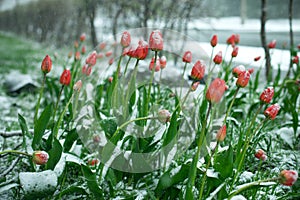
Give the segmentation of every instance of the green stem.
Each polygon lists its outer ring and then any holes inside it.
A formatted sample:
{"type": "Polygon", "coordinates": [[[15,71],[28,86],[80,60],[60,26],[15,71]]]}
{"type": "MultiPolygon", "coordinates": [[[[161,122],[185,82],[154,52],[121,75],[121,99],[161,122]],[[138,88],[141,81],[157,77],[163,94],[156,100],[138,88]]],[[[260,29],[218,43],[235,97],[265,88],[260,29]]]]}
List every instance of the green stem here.
{"type": "Polygon", "coordinates": [[[128,68],[129,63],[132,57],[129,57],[129,58],[126,64],[124,72],[124,76],[125,76],[128,68]]]}
{"type": "Polygon", "coordinates": [[[32,155],[25,152],[23,152],[15,150],[5,150],[1,152],[0,151],[0,155],[8,153],[16,154],[23,155],[30,157],[32,156],[32,155]]]}
{"type": "Polygon", "coordinates": [[[55,121],[56,111],[57,113],[58,104],[60,100],[62,93],[63,90],[65,85],[62,85],[61,89],[58,96],[54,111],[53,116],[53,121],[55,121]]]}
{"type": "Polygon", "coordinates": [[[42,84],[41,89],[40,87],[39,98],[36,106],[34,118],[34,122],[36,122],[39,108],[40,106],[40,102],[43,95],[43,92],[46,79],[46,73],[44,73],[42,84]]]}
{"type": "Polygon", "coordinates": [[[59,128],[65,113],[69,106],[69,105],[73,99],[74,95],[74,93],[73,93],[64,109],[59,118],[54,128],[53,134],[54,138],[57,138],[59,128]]]}
{"type": "Polygon", "coordinates": [[[184,75],[187,67],[187,63],[185,63],[183,72],[182,77],[180,89],[180,98],[182,94],[182,90],[184,83],[184,75]]]}
{"type": "Polygon", "coordinates": [[[150,101],[151,91],[151,89],[153,82],[155,70],[156,65],[157,55],[158,52],[156,50],[155,53],[154,65],[152,69],[150,80],[148,90],[147,96],[146,107],[146,113],[145,111],[144,116],[148,115],[148,105],[150,101]]]}
{"type": "Polygon", "coordinates": [[[234,102],[236,98],[238,92],[240,88],[241,87],[237,87],[236,92],[235,90],[234,96],[232,100],[228,109],[227,110],[225,117],[223,121],[223,124],[225,124],[228,116],[232,108],[234,102]]]}
{"type": "MultiPolygon", "coordinates": [[[[212,49],[209,63],[209,69],[210,69],[213,58],[214,48],[213,46],[212,49]]],[[[212,71],[211,69],[210,71],[212,71]]]]}
{"type": "Polygon", "coordinates": [[[192,190],[194,186],[195,182],[196,175],[197,169],[197,162],[198,162],[201,150],[201,146],[203,142],[205,135],[206,125],[212,106],[211,102],[209,102],[209,107],[206,114],[206,118],[203,122],[203,124],[201,130],[200,137],[198,137],[197,144],[197,151],[193,158],[188,179],[187,187],[186,192],[185,199],[193,199],[193,194],[192,190]]]}

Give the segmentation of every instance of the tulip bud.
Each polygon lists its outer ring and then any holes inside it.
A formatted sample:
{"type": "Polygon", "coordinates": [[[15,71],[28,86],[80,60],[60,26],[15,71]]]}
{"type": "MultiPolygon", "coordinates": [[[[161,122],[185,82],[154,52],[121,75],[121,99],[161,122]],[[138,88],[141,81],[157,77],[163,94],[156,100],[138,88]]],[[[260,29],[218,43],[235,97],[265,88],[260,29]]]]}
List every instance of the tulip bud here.
{"type": "Polygon", "coordinates": [[[102,50],[106,47],[106,43],[104,42],[100,43],[99,46],[100,50],[102,50]]]}
{"type": "Polygon", "coordinates": [[[94,66],[96,64],[97,58],[97,52],[95,51],[93,51],[86,60],[85,62],[90,66],[94,66]]]}
{"type": "Polygon", "coordinates": [[[213,60],[215,64],[221,64],[222,60],[222,52],[220,51],[219,50],[218,54],[216,54],[213,60]]]}
{"type": "Polygon", "coordinates": [[[195,91],[198,87],[200,83],[199,81],[195,82],[194,82],[191,87],[190,89],[191,91],[195,91]]]}
{"type": "Polygon", "coordinates": [[[154,30],[150,35],[149,42],[149,46],[151,50],[155,51],[159,51],[163,50],[163,40],[162,33],[158,30],[154,30]]]}
{"type": "Polygon", "coordinates": [[[43,165],[46,164],[49,158],[49,156],[47,152],[43,151],[34,151],[33,155],[32,156],[32,160],[35,164],[39,165],[43,165]]]}
{"type": "Polygon", "coordinates": [[[78,92],[81,90],[82,85],[82,81],[80,80],[78,81],[74,84],[73,89],[74,90],[78,92]]]}
{"type": "Polygon", "coordinates": [[[46,55],[42,62],[41,67],[42,72],[45,74],[49,73],[51,71],[52,67],[52,61],[49,55],[46,55]]]}
{"type": "Polygon", "coordinates": [[[205,65],[198,60],[194,65],[191,72],[191,77],[195,80],[200,80],[204,77],[205,71],[205,65]]]}
{"type": "Polygon", "coordinates": [[[249,71],[248,72],[251,74],[255,71],[253,70],[255,69],[251,68],[247,70],[249,71]]]}
{"type": "Polygon", "coordinates": [[[221,99],[226,89],[226,86],[225,81],[219,78],[217,78],[213,80],[208,89],[206,93],[206,99],[212,103],[216,103],[220,102],[221,99]]]}
{"type": "Polygon", "coordinates": [[[67,57],[70,59],[72,56],[73,52],[71,51],[69,52],[67,57]]]}
{"type": "Polygon", "coordinates": [[[138,46],[135,51],[134,53],[134,57],[135,57],[140,60],[144,60],[147,57],[149,48],[148,43],[142,40],[140,40],[138,46]]]}
{"type": "Polygon", "coordinates": [[[286,186],[291,186],[296,182],[298,178],[298,174],[297,171],[291,170],[283,170],[280,172],[279,179],[280,177],[279,182],[282,184],[286,186]]]}
{"type": "Polygon", "coordinates": [[[99,135],[94,135],[93,138],[93,142],[96,143],[100,143],[101,139],[99,135]]]}
{"type": "Polygon", "coordinates": [[[160,65],[161,69],[164,69],[166,66],[167,60],[165,56],[163,56],[159,59],[160,61],[160,65]]]}
{"type": "Polygon", "coordinates": [[[113,77],[111,76],[108,78],[108,82],[111,83],[112,83],[113,79],[113,77]]]}
{"type": "Polygon", "coordinates": [[[217,141],[220,142],[224,141],[224,140],[226,136],[226,125],[223,125],[219,130],[217,133],[216,138],[217,141]]]}
{"type": "Polygon", "coordinates": [[[80,40],[81,42],[85,41],[86,37],[86,34],[84,33],[83,32],[80,36],[80,40]]]}
{"type": "Polygon", "coordinates": [[[233,49],[231,56],[233,57],[237,57],[239,48],[238,48],[236,45],[233,49]]]}
{"type": "Polygon", "coordinates": [[[114,60],[114,58],[110,58],[108,64],[111,65],[113,64],[114,60]]]}
{"type": "Polygon", "coordinates": [[[91,159],[93,160],[89,160],[88,163],[90,166],[94,166],[98,164],[99,162],[99,160],[97,159],[91,159]]]}
{"type": "Polygon", "coordinates": [[[299,56],[294,56],[292,60],[292,63],[297,64],[299,63],[299,56]]]}
{"type": "Polygon", "coordinates": [[[246,71],[245,67],[242,65],[237,65],[239,66],[234,67],[232,71],[233,76],[237,78],[238,78],[238,76],[242,73],[246,71]]]}
{"type": "Polygon", "coordinates": [[[86,52],[86,47],[84,46],[82,46],[81,51],[82,54],[85,54],[86,52]]]}
{"type": "Polygon", "coordinates": [[[76,50],[79,46],[78,41],[74,41],[74,47],[76,50]]]}
{"type": "Polygon", "coordinates": [[[171,115],[169,111],[164,109],[162,111],[161,109],[158,113],[158,120],[162,123],[164,124],[170,121],[171,115]]]}
{"type": "Polygon", "coordinates": [[[261,56],[258,56],[254,58],[255,63],[256,62],[260,60],[261,56]]]}
{"type": "Polygon", "coordinates": [[[129,32],[128,31],[124,31],[121,37],[121,41],[120,42],[123,48],[128,47],[130,45],[131,41],[131,36],[129,32]]]}
{"type": "Polygon", "coordinates": [[[70,84],[71,78],[71,73],[69,69],[65,69],[61,75],[60,79],[60,83],[63,85],[67,85],[66,86],[70,84]]]}
{"type": "Polygon", "coordinates": [[[186,51],[183,56],[182,60],[183,62],[190,63],[192,60],[192,55],[191,51],[186,51]]]}
{"type": "Polygon", "coordinates": [[[229,45],[235,46],[235,36],[233,33],[228,39],[227,37],[226,43],[229,45]]]}
{"type": "Polygon", "coordinates": [[[96,57],[98,59],[100,59],[104,57],[103,53],[98,53],[96,57]]]}
{"type": "Polygon", "coordinates": [[[161,68],[159,58],[157,58],[156,63],[156,65],[154,66],[155,57],[154,59],[154,56],[151,60],[150,64],[149,65],[149,70],[152,71],[153,67],[155,67],[155,70],[154,68],[155,72],[158,72],[160,69],[161,68]]]}
{"type": "Polygon", "coordinates": [[[76,61],[80,59],[80,52],[78,50],[75,54],[75,59],[76,61]]]}
{"type": "Polygon", "coordinates": [[[236,84],[238,87],[242,87],[242,88],[246,87],[249,81],[250,77],[250,73],[247,71],[242,72],[240,73],[236,82],[236,84]]]}
{"type": "Polygon", "coordinates": [[[273,87],[269,87],[267,88],[261,93],[260,97],[260,101],[263,103],[270,103],[274,95],[274,89],[273,87]]]}
{"type": "Polygon", "coordinates": [[[90,75],[92,70],[92,66],[88,66],[86,71],[86,75],[89,76],[90,75]]]}
{"type": "Polygon", "coordinates": [[[256,158],[261,160],[264,161],[267,159],[267,156],[265,152],[261,149],[259,149],[255,154],[255,156],[256,158]]]}
{"type": "Polygon", "coordinates": [[[278,104],[274,104],[270,106],[264,111],[264,115],[268,118],[272,120],[274,120],[276,117],[280,109],[280,106],[278,104]]]}
{"type": "Polygon", "coordinates": [[[111,56],[113,52],[111,51],[109,51],[105,53],[105,55],[106,57],[110,57],[111,56]]]}
{"type": "Polygon", "coordinates": [[[276,46],[276,40],[271,41],[268,45],[268,48],[271,49],[275,48],[276,46]]]}
{"type": "Polygon", "coordinates": [[[217,35],[213,35],[210,42],[211,46],[214,47],[217,45],[218,39],[217,35]]]}

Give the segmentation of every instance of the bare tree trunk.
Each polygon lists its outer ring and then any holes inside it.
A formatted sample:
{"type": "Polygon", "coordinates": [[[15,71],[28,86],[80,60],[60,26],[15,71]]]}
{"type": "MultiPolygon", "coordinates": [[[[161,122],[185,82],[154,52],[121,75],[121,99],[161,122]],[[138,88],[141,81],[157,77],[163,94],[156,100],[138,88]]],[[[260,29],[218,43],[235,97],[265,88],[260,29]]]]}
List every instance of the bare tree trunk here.
{"type": "Polygon", "coordinates": [[[90,31],[92,43],[93,46],[96,46],[97,44],[97,39],[95,26],[94,22],[96,13],[97,2],[94,0],[86,0],[86,11],[89,19],[90,27],[90,31]]]}
{"type": "Polygon", "coordinates": [[[266,19],[267,12],[266,11],[266,6],[267,0],[262,0],[262,4],[261,11],[262,11],[261,16],[261,31],[260,33],[262,45],[264,49],[265,53],[266,66],[265,67],[266,72],[265,73],[266,78],[268,81],[272,81],[271,57],[270,56],[269,49],[267,45],[266,38],[266,33],[265,29],[266,19]]]}
{"type": "Polygon", "coordinates": [[[291,69],[292,69],[293,64],[292,59],[294,48],[294,42],[293,33],[292,26],[293,10],[293,0],[289,0],[289,26],[290,42],[290,46],[291,56],[289,69],[287,73],[287,77],[289,77],[291,69]]]}
{"type": "Polygon", "coordinates": [[[123,10],[122,5],[121,6],[117,12],[115,16],[113,21],[113,25],[112,29],[114,40],[117,41],[116,34],[117,34],[118,20],[119,16],[121,15],[122,11],[123,10]]]}

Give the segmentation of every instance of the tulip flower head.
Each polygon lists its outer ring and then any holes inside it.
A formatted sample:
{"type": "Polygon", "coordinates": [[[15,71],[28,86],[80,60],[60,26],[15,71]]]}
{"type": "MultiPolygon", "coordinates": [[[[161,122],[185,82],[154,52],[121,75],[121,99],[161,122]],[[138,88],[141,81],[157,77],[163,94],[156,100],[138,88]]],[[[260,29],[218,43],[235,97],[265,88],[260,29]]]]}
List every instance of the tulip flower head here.
{"type": "Polygon", "coordinates": [[[160,71],[161,65],[160,64],[160,60],[158,57],[156,60],[156,64],[154,65],[155,58],[154,56],[151,60],[150,64],[149,65],[149,70],[152,71],[154,67],[155,72],[156,72],[160,71]]]}
{"type": "Polygon", "coordinates": [[[163,50],[163,39],[162,34],[159,30],[155,30],[151,32],[149,40],[149,46],[151,50],[155,51],[159,51],[163,50]]]}
{"type": "Polygon", "coordinates": [[[223,125],[218,131],[216,136],[216,140],[219,142],[225,141],[224,140],[226,136],[226,125],[223,125]]]}
{"type": "Polygon", "coordinates": [[[291,186],[296,182],[298,178],[298,174],[297,171],[291,170],[282,170],[280,173],[279,178],[280,178],[279,182],[284,185],[287,186],[291,186]]]}
{"type": "Polygon", "coordinates": [[[272,120],[274,120],[276,117],[280,109],[280,106],[278,104],[274,104],[270,106],[264,111],[264,115],[268,118],[272,120]]]}
{"type": "Polygon", "coordinates": [[[68,85],[70,84],[71,78],[71,73],[69,69],[65,69],[61,75],[60,79],[60,83],[63,85],[69,86],[68,85]]]}
{"type": "Polygon", "coordinates": [[[292,63],[297,64],[295,65],[299,64],[299,56],[294,56],[292,59],[292,63]]]}
{"type": "Polygon", "coordinates": [[[220,51],[219,50],[218,54],[216,54],[213,60],[214,63],[217,64],[221,64],[222,60],[222,52],[220,51]]]}
{"type": "Polygon", "coordinates": [[[261,58],[261,56],[258,56],[254,58],[255,63],[256,62],[260,60],[261,58]]]}
{"type": "Polygon", "coordinates": [[[214,47],[216,46],[218,42],[218,38],[217,35],[213,35],[210,42],[211,46],[214,47]]]}
{"type": "Polygon", "coordinates": [[[269,50],[270,49],[274,49],[276,46],[276,40],[271,41],[268,45],[269,50]]]}
{"type": "Polygon", "coordinates": [[[80,80],[78,81],[74,84],[73,89],[74,90],[78,92],[81,90],[82,85],[82,81],[80,80]]]}
{"type": "Polygon", "coordinates": [[[94,66],[96,64],[97,58],[97,52],[95,51],[93,51],[88,57],[85,62],[90,66],[94,66]]]}
{"type": "Polygon", "coordinates": [[[241,72],[238,76],[238,80],[237,78],[236,84],[237,86],[243,88],[247,86],[250,78],[250,74],[249,71],[245,71],[241,72]]]}
{"type": "Polygon", "coordinates": [[[171,115],[169,111],[165,109],[163,109],[159,111],[158,114],[158,119],[161,123],[166,124],[164,123],[170,122],[171,115]]]}
{"type": "Polygon", "coordinates": [[[124,31],[121,37],[121,41],[120,42],[123,48],[128,47],[130,45],[131,41],[131,36],[129,32],[128,31],[124,31]]]}
{"type": "Polygon", "coordinates": [[[219,103],[226,89],[226,86],[225,81],[219,78],[217,78],[213,80],[208,89],[206,93],[206,98],[209,102],[214,103],[219,103]]]}
{"type": "Polygon", "coordinates": [[[200,80],[204,77],[205,71],[205,65],[198,60],[194,65],[191,72],[191,77],[195,80],[200,80]]]}
{"type": "Polygon", "coordinates": [[[197,81],[193,83],[190,89],[192,91],[196,91],[196,90],[198,87],[200,83],[201,82],[197,81]]]}
{"type": "Polygon", "coordinates": [[[260,101],[263,103],[270,103],[274,95],[274,89],[273,87],[269,87],[267,88],[261,93],[260,97],[260,101]]]}
{"type": "Polygon", "coordinates": [[[265,152],[261,149],[259,149],[255,154],[255,156],[256,158],[261,160],[264,161],[267,159],[267,156],[265,152]]]}
{"type": "Polygon", "coordinates": [[[37,164],[38,165],[42,165],[46,164],[49,158],[49,156],[47,152],[43,151],[34,151],[33,156],[32,154],[32,159],[33,163],[37,164]]]}
{"type": "Polygon", "coordinates": [[[238,48],[236,45],[233,49],[231,56],[233,57],[237,57],[239,48],[238,48]]]}
{"type": "Polygon", "coordinates": [[[140,60],[144,60],[147,57],[149,48],[148,43],[142,40],[140,40],[138,44],[138,46],[135,51],[134,53],[134,57],[140,60]]]}
{"type": "Polygon", "coordinates": [[[182,61],[186,63],[190,63],[192,60],[192,55],[191,51],[186,51],[183,56],[182,59],[182,61]]]}
{"type": "Polygon", "coordinates": [[[239,65],[235,67],[234,67],[232,71],[233,76],[237,78],[238,78],[240,74],[246,71],[246,70],[244,66],[245,65],[239,65]]]}
{"type": "Polygon", "coordinates": [[[84,33],[83,32],[80,36],[80,40],[81,42],[85,41],[86,37],[86,34],[84,33]]]}
{"type": "Polygon", "coordinates": [[[165,56],[163,56],[159,59],[160,63],[160,68],[163,69],[166,67],[167,60],[165,56]]]}
{"type": "Polygon", "coordinates": [[[41,67],[42,72],[45,74],[49,73],[51,71],[52,67],[52,61],[49,55],[46,55],[42,62],[41,67]]]}

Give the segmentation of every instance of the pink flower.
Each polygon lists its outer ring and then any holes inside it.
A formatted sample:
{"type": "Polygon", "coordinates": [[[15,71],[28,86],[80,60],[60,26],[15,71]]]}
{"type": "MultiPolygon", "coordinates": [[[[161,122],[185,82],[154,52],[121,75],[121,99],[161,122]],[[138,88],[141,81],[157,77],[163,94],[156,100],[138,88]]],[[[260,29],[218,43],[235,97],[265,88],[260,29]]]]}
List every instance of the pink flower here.
{"type": "Polygon", "coordinates": [[[158,30],[154,30],[150,35],[149,42],[149,46],[151,50],[155,51],[159,51],[163,50],[163,40],[162,33],[158,30]]]}
{"type": "Polygon", "coordinates": [[[170,122],[171,115],[169,111],[165,109],[161,110],[158,112],[158,119],[161,123],[166,124],[164,123],[170,122]]]}
{"type": "Polygon", "coordinates": [[[121,37],[121,41],[120,42],[123,48],[128,47],[130,45],[131,41],[131,36],[129,32],[128,31],[124,31],[121,37]]]}
{"type": "Polygon", "coordinates": [[[217,133],[216,138],[217,141],[220,142],[224,141],[224,140],[226,136],[226,125],[223,125],[219,130],[217,133]]]}
{"type": "Polygon", "coordinates": [[[60,79],[60,83],[63,85],[69,86],[68,85],[70,84],[71,78],[71,73],[69,69],[65,69],[61,75],[60,79]]]}
{"type": "Polygon", "coordinates": [[[144,60],[147,57],[149,48],[148,43],[142,40],[140,40],[138,46],[135,51],[134,53],[134,57],[135,57],[140,60],[144,60]]]}
{"type": "Polygon", "coordinates": [[[216,103],[220,102],[221,99],[226,89],[226,86],[225,81],[219,78],[217,78],[213,80],[208,89],[206,93],[206,99],[212,103],[216,103]]]}
{"type": "Polygon", "coordinates": [[[78,92],[81,90],[82,85],[82,81],[80,80],[78,81],[74,84],[73,89],[74,90],[78,92]]]}
{"type": "Polygon", "coordinates": [[[237,57],[239,48],[237,47],[239,46],[235,46],[233,49],[231,56],[233,57],[237,57]]]}
{"type": "Polygon", "coordinates": [[[260,101],[263,103],[270,103],[274,95],[274,89],[273,87],[269,87],[267,88],[261,93],[260,97],[260,101]]]}
{"type": "Polygon", "coordinates": [[[276,46],[276,40],[271,41],[268,45],[268,48],[271,49],[275,48],[276,46]]]}
{"type": "Polygon", "coordinates": [[[261,160],[264,161],[267,159],[267,156],[265,152],[261,149],[259,149],[255,154],[255,156],[256,158],[261,160]]]}
{"type": "Polygon", "coordinates": [[[47,152],[43,151],[34,151],[33,155],[32,156],[32,160],[35,164],[39,165],[43,165],[46,164],[49,158],[49,156],[47,152]]]}
{"type": "Polygon", "coordinates": [[[191,51],[186,51],[183,56],[182,59],[183,62],[190,63],[192,60],[192,55],[191,51]]]}
{"type": "Polygon", "coordinates": [[[246,87],[248,83],[250,78],[250,74],[249,71],[243,71],[245,72],[241,72],[238,76],[238,80],[237,78],[236,84],[238,87],[242,87],[242,88],[246,87]]]}
{"type": "Polygon", "coordinates": [[[280,178],[279,182],[284,185],[288,186],[292,186],[297,180],[298,179],[298,175],[297,171],[291,170],[282,170],[280,173],[279,178],[280,178]]]}
{"type": "Polygon", "coordinates": [[[113,52],[111,51],[109,51],[105,53],[105,55],[106,57],[110,57],[111,56],[113,52]]]}
{"type": "Polygon", "coordinates": [[[95,51],[93,51],[86,60],[85,62],[90,66],[94,66],[96,64],[97,58],[97,52],[95,51]]]}
{"type": "Polygon", "coordinates": [[[205,65],[198,60],[194,65],[191,72],[191,77],[196,80],[200,80],[204,77],[205,71],[205,65]]]}
{"type": "Polygon", "coordinates": [[[100,43],[99,46],[100,50],[102,50],[106,47],[106,43],[104,42],[100,43]]]}
{"type": "Polygon", "coordinates": [[[114,58],[110,58],[108,64],[111,65],[113,64],[114,60],[114,58]]]}
{"type": "Polygon", "coordinates": [[[274,120],[276,117],[280,109],[280,106],[278,104],[274,104],[270,106],[264,111],[264,115],[268,118],[272,120],[274,120]]]}
{"type": "Polygon", "coordinates": [[[159,59],[160,61],[160,68],[163,69],[166,67],[167,60],[165,56],[163,56],[159,59]]]}
{"type": "Polygon", "coordinates": [[[42,62],[41,67],[42,72],[45,74],[49,73],[51,71],[52,67],[52,61],[49,55],[46,55],[42,62]]]}
{"type": "Polygon", "coordinates": [[[218,39],[217,35],[213,35],[210,42],[211,46],[214,47],[217,45],[218,39]]]}
{"type": "Polygon", "coordinates": [[[239,66],[234,67],[232,71],[233,76],[237,78],[238,78],[238,76],[242,73],[246,71],[245,67],[242,65],[237,65],[239,66]]]}
{"type": "Polygon", "coordinates": [[[80,40],[81,42],[85,41],[86,37],[86,34],[84,33],[83,32],[80,36],[80,40]]]}
{"type": "Polygon", "coordinates": [[[218,54],[216,54],[213,60],[215,64],[221,64],[222,60],[222,52],[220,51],[219,50],[218,54]]]}

